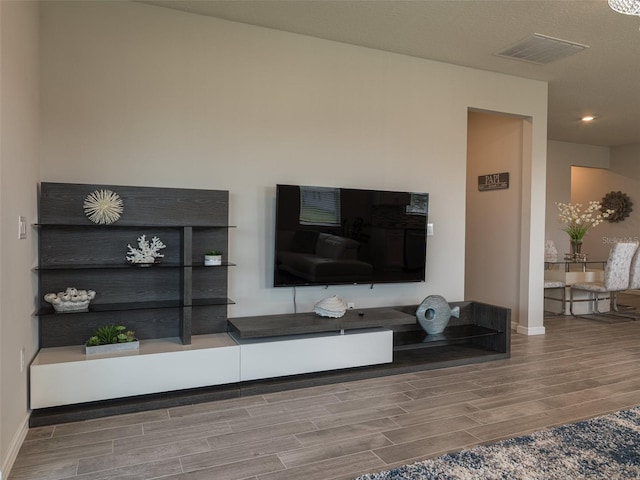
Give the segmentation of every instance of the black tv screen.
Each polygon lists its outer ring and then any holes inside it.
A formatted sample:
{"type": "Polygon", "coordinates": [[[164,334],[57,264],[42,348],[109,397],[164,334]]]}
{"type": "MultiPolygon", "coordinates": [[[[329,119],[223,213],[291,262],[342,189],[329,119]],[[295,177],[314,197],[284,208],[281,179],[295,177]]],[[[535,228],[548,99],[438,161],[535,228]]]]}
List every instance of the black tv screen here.
{"type": "Polygon", "coordinates": [[[313,186],[289,185],[276,185],[276,212],[274,270],[274,287],[313,285],[396,283],[401,282],[419,282],[425,280],[426,256],[426,231],[428,212],[428,193],[371,190],[313,186]]]}

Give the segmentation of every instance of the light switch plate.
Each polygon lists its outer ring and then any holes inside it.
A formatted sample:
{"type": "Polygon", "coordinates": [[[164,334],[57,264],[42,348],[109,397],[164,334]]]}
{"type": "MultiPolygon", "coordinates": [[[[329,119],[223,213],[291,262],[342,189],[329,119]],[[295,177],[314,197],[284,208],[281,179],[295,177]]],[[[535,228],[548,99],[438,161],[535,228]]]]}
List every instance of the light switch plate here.
{"type": "Polygon", "coordinates": [[[427,236],[433,236],[434,234],[434,230],[433,225],[434,224],[431,223],[427,224],[427,236]]]}
{"type": "Polygon", "coordinates": [[[26,218],[23,216],[19,216],[18,221],[19,233],[18,238],[21,239],[26,239],[27,237],[27,233],[26,218]]]}

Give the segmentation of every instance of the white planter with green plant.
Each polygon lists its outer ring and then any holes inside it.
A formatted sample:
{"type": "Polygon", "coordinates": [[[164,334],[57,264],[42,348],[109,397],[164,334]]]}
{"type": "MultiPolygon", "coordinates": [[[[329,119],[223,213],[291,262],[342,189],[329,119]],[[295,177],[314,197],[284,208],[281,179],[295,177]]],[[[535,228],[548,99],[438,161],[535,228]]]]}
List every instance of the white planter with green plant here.
{"type": "Polygon", "coordinates": [[[126,327],[121,325],[106,325],[108,326],[99,327],[94,334],[87,341],[85,345],[85,354],[90,355],[103,354],[127,351],[134,351],[139,349],[139,341],[135,336],[135,332],[126,329],[126,327]]]}
{"type": "Polygon", "coordinates": [[[218,250],[214,250],[207,252],[204,256],[204,266],[217,266],[222,265],[222,252],[218,250]]]}

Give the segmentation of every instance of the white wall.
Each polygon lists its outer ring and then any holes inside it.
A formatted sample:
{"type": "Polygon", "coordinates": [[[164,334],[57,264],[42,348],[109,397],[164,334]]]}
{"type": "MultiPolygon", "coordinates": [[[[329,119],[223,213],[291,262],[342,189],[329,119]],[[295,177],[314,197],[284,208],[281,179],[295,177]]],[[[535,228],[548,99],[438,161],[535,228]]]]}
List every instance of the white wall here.
{"type": "Polygon", "coordinates": [[[610,169],[572,167],[571,172],[571,201],[585,204],[590,200],[601,200],[607,193],[620,191],[628,195],[633,204],[631,214],[622,222],[605,222],[589,232],[584,242],[583,251],[589,254],[591,259],[607,258],[612,243],[619,241],[640,240],[640,185],[640,144],[634,144],[610,148],[610,169]]]}
{"type": "Polygon", "coordinates": [[[554,202],[568,203],[572,201],[571,194],[572,185],[571,166],[577,166],[603,168],[609,168],[610,162],[610,149],[606,147],[595,146],[553,141],[548,141],[547,166],[546,193],[546,214],[545,239],[553,240],[560,256],[570,251],[568,235],[563,231],[563,225],[558,222],[558,210],[554,202]]]}
{"type": "Polygon", "coordinates": [[[26,241],[17,240],[17,216],[25,215],[29,224],[36,222],[36,182],[51,181],[226,189],[231,191],[231,219],[239,227],[233,231],[229,256],[239,264],[230,274],[230,296],[239,303],[229,311],[234,316],[292,311],[291,290],[270,288],[270,266],[272,261],[274,190],[275,183],[302,183],[430,191],[431,217],[437,234],[429,239],[427,284],[364,286],[298,289],[299,310],[308,310],[319,299],[336,292],[363,307],[417,302],[433,292],[455,301],[464,297],[465,179],[467,109],[473,108],[532,117],[531,155],[523,167],[523,245],[532,244],[521,253],[521,323],[541,322],[542,243],[546,150],[546,84],[270,30],[132,2],[43,2],[39,18],[37,2],[0,1],[0,114],[0,411],[0,467],[5,476],[24,434],[28,409],[26,372],[20,372],[20,348],[24,348],[27,363],[37,348],[36,322],[32,317],[36,292],[32,270],[37,258],[32,228],[26,241]]]}
{"type": "MultiPolygon", "coordinates": [[[[640,180],[640,143],[611,148],[611,170],[633,179],[640,180]]],[[[640,203],[640,197],[636,200],[640,203]]],[[[638,208],[640,212],[640,204],[638,208]]]]}
{"type": "Polygon", "coordinates": [[[466,207],[465,292],[466,298],[512,308],[512,321],[518,323],[521,234],[520,230],[522,183],[522,170],[523,120],[518,118],[479,112],[469,112],[466,207]],[[509,188],[492,191],[478,191],[478,176],[501,172],[509,172],[509,188]],[[502,268],[509,264],[512,268],[502,268]]]}
{"type": "Polygon", "coordinates": [[[591,229],[583,241],[582,252],[587,253],[592,260],[606,260],[613,243],[621,241],[640,241],[640,216],[638,209],[640,186],[640,179],[635,179],[608,169],[577,167],[572,167],[572,181],[571,198],[572,202],[587,205],[590,200],[601,200],[608,193],[612,191],[620,191],[627,194],[634,203],[631,215],[621,222],[610,222],[606,221],[591,229]]]}
{"type": "Polygon", "coordinates": [[[568,237],[562,229],[563,225],[557,221],[557,209],[553,202],[579,202],[585,204],[590,200],[601,200],[606,193],[620,190],[627,194],[634,203],[634,211],[625,222],[614,223],[605,222],[590,232],[582,249],[593,258],[606,258],[612,242],[616,239],[633,239],[640,236],[640,224],[636,219],[640,211],[640,199],[637,195],[640,178],[640,144],[635,144],[608,148],[604,147],[548,141],[546,238],[554,240],[560,254],[570,251],[568,237]]]}
{"type": "MultiPolygon", "coordinates": [[[[361,307],[416,303],[429,294],[440,294],[453,301],[464,298],[465,181],[467,108],[471,107],[532,117],[533,121],[532,158],[523,181],[535,185],[525,207],[534,204],[526,229],[536,247],[526,253],[525,273],[533,279],[524,296],[542,295],[543,209],[546,153],[546,84],[190,14],[143,4],[113,2],[44,2],[42,9],[43,181],[85,182],[222,189],[231,191],[231,221],[239,227],[231,233],[230,259],[239,265],[230,270],[230,295],[238,304],[230,308],[230,317],[292,311],[292,290],[271,288],[270,271],[273,243],[274,186],[279,182],[425,191],[430,192],[430,221],[435,224],[435,236],[428,239],[428,283],[392,285],[297,289],[298,310],[310,310],[316,301],[336,292],[361,307]]],[[[542,321],[542,307],[526,305],[524,318],[542,321]]]]}
{"type": "Polygon", "coordinates": [[[34,309],[35,279],[31,269],[35,265],[36,251],[32,225],[36,220],[36,187],[38,180],[39,156],[39,134],[38,7],[37,2],[1,1],[0,6],[0,257],[0,471],[6,477],[26,432],[28,416],[27,367],[21,372],[20,351],[24,347],[26,365],[38,349],[35,320],[32,316],[34,309]],[[27,240],[18,240],[18,216],[25,216],[28,224],[27,240]]]}

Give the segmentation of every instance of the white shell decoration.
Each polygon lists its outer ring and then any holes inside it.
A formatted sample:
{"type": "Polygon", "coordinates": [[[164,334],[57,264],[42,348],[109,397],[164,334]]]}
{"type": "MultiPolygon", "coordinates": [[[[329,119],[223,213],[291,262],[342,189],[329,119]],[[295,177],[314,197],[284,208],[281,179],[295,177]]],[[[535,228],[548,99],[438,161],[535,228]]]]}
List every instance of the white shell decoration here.
{"type": "Polygon", "coordinates": [[[151,241],[146,240],[146,236],[144,235],[138,237],[138,249],[134,248],[128,243],[128,254],[126,258],[130,263],[144,265],[150,265],[157,262],[157,259],[165,256],[158,252],[167,246],[157,237],[153,237],[151,241]]]}
{"type": "Polygon", "coordinates": [[[45,301],[52,304],[53,307],[56,312],[70,312],[87,311],[90,301],[95,298],[96,292],[92,290],[79,290],[73,287],[68,287],[65,292],[49,293],[44,296],[45,301]]]}
{"type": "Polygon", "coordinates": [[[334,296],[325,298],[314,305],[314,311],[317,315],[325,317],[336,318],[342,317],[345,313],[347,309],[347,306],[343,299],[334,294],[334,296]]]}
{"type": "Polygon", "coordinates": [[[93,222],[99,224],[110,224],[116,222],[120,217],[123,211],[123,202],[119,195],[110,190],[96,190],[87,196],[83,205],[86,216],[93,222]]]}

